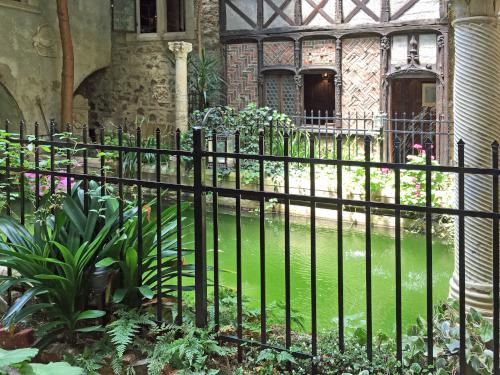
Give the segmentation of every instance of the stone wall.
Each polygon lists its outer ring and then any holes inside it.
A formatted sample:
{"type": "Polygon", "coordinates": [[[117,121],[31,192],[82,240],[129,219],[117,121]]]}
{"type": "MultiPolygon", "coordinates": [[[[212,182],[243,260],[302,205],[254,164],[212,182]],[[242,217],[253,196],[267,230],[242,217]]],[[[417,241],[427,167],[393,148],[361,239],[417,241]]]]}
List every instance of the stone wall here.
{"type": "Polygon", "coordinates": [[[380,71],[381,67],[380,62],[380,41],[379,37],[365,37],[363,38],[348,38],[343,40],[342,49],[342,113],[344,117],[350,113],[367,114],[371,113],[375,114],[379,112],[380,92],[380,71]]]}
{"type": "Polygon", "coordinates": [[[97,73],[88,80],[78,89],[77,93],[89,99],[90,111],[90,126],[100,123],[111,129],[126,125],[130,130],[141,125],[146,136],[152,134],[157,127],[170,131],[174,128],[175,112],[175,76],[174,63],[169,58],[168,43],[161,41],[155,41],[131,43],[126,41],[122,35],[115,35],[113,39],[113,50],[111,67],[97,73]]]}
{"type": "MultiPolygon", "coordinates": [[[[112,62],[110,67],[97,73],[84,82],[76,93],[88,98],[90,107],[90,123],[93,127],[96,123],[103,124],[110,130],[115,129],[120,125],[127,125],[129,131],[140,125],[146,137],[154,134],[154,130],[159,127],[165,135],[172,134],[175,129],[175,63],[173,55],[168,48],[168,42],[175,40],[182,40],[193,44],[193,54],[198,52],[198,41],[196,29],[196,11],[198,4],[197,1],[192,14],[194,21],[187,24],[188,30],[184,35],[177,35],[173,38],[166,36],[156,36],[152,38],[139,38],[133,33],[124,33],[114,32],[112,46],[112,62]]],[[[222,62],[221,51],[219,39],[218,3],[210,0],[202,0],[203,8],[201,13],[202,43],[209,54],[214,55],[222,62]]]]}
{"type": "MultiPolygon", "coordinates": [[[[0,117],[5,117],[9,113],[17,112],[27,123],[31,130],[34,122],[39,121],[42,127],[41,132],[47,131],[46,125],[51,118],[59,119],[60,108],[61,67],[62,63],[56,6],[56,1],[33,0],[18,2],[7,0],[0,0],[0,52],[0,84],[9,94],[13,104],[8,108],[1,110],[0,117]]],[[[94,71],[109,65],[111,57],[111,16],[109,0],[77,0],[69,2],[69,9],[73,43],[75,47],[75,87],[94,71]]]]}
{"type": "Polygon", "coordinates": [[[227,86],[228,84],[227,101],[228,105],[239,109],[244,108],[247,104],[258,101],[258,49],[256,43],[244,43],[242,44],[231,44],[227,45],[227,86]]]}

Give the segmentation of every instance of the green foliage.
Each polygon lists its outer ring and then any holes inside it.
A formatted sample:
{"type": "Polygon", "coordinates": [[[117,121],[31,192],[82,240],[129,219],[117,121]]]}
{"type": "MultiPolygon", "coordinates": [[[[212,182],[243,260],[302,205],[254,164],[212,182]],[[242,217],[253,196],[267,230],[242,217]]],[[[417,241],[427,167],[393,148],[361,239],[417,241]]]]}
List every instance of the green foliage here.
{"type": "Polygon", "coordinates": [[[60,362],[45,364],[29,363],[38,353],[38,349],[25,348],[9,351],[0,348],[0,374],[10,374],[33,375],[83,375],[84,373],[83,369],[77,367],[73,367],[65,362],[60,362]]]}
{"type": "MultiPolygon", "coordinates": [[[[155,295],[157,284],[157,230],[156,201],[153,201],[144,207],[144,213],[140,224],[137,215],[130,216],[125,222],[122,230],[111,246],[101,253],[102,260],[97,263],[96,267],[109,267],[115,265],[119,267],[122,277],[122,285],[114,292],[113,303],[125,303],[131,306],[137,306],[142,298],[152,299],[155,295]],[[142,233],[142,260],[143,272],[142,277],[137,278],[138,268],[138,225],[141,225],[142,233]]],[[[164,297],[172,295],[177,289],[177,284],[172,282],[177,276],[177,205],[171,205],[162,210],[160,219],[161,223],[162,269],[162,292],[164,297]]],[[[182,272],[185,277],[193,277],[194,268],[192,264],[183,264],[182,272]]],[[[181,207],[181,214],[189,205],[184,203],[181,207]]],[[[184,284],[184,290],[191,290],[192,286],[184,284]]],[[[181,254],[185,256],[193,252],[185,250],[181,254]]],[[[185,217],[181,217],[181,222],[185,221],[185,217]]]]}
{"type": "Polygon", "coordinates": [[[265,349],[260,352],[257,357],[255,361],[256,365],[257,365],[256,369],[259,375],[272,375],[276,373],[276,369],[282,373],[285,372],[285,366],[289,364],[296,364],[295,358],[289,353],[285,351],[278,352],[270,349],[265,349]]]}
{"type": "Polygon", "coordinates": [[[155,323],[152,315],[139,310],[122,310],[117,312],[117,319],[106,326],[106,333],[110,336],[112,344],[116,347],[116,356],[121,359],[123,356],[126,350],[131,344],[134,338],[142,327],[152,327],[155,323]]]}
{"type": "MultiPolygon", "coordinates": [[[[459,367],[459,359],[458,355],[460,346],[459,313],[459,306],[457,301],[448,301],[436,305],[434,309],[434,346],[433,350],[436,366],[443,374],[456,373],[459,367]]],[[[467,361],[470,367],[479,374],[484,375],[491,374],[493,366],[493,354],[489,347],[493,337],[493,328],[491,322],[483,318],[480,313],[471,308],[466,317],[466,325],[467,333],[466,337],[467,361]]],[[[404,365],[413,366],[416,362],[420,366],[425,363],[427,352],[425,338],[427,326],[425,321],[421,318],[408,331],[404,346],[405,354],[404,365]]],[[[413,372],[417,374],[425,372],[413,372]]]]}
{"type": "MultiPolygon", "coordinates": [[[[61,196],[61,201],[55,204],[47,197],[37,213],[37,220],[30,231],[10,217],[0,217],[0,255],[0,264],[14,270],[13,276],[0,276],[0,293],[15,286],[26,292],[15,301],[3,317],[3,325],[11,326],[34,314],[44,311],[51,317],[51,321],[39,330],[45,334],[65,329],[71,338],[75,332],[89,332],[102,329],[101,327],[84,324],[104,315],[102,311],[86,311],[85,301],[89,290],[89,273],[94,266],[96,259],[112,251],[120,235],[116,230],[118,223],[118,203],[116,199],[102,196],[96,184],[90,184],[90,190],[87,196],[89,210],[87,215],[83,209],[85,196],[82,189],[75,187],[72,196],[61,196]],[[33,304],[28,303],[35,300],[33,304]]],[[[128,217],[135,211],[129,210],[124,217],[128,217]]]]}
{"type": "Polygon", "coordinates": [[[154,346],[148,355],[148,373],[151,375],[160,375],[166,364],[168,364],[174,369],[179,370],[177,374],[218,374],[220,370],[210,369],[208,365],[209,360],[214,357],[225,357],[234,353],[234,350],[219,345],[215,338],[215,335],[205,330],[198,329],[191,325],[180,327],[180,331],[172,331],[158,337],[154,346]]]}
{"type": "MultiPolygon", "coordinates": [[[[402,204],[415,205],[426,205],[426,171],[418,171],[406,170],[401,173],[401,200],[402,204]]],[[[432,191],[431,202],[434,207],[448,207],[451,200],[451,188],[452,183],[449,174],[441,172],[432,172],[432,191]]],[[[408,156],[408,165],[426,165],[426,152],[422,150],[420,145],[414,145],[418,151],[418,154],[408,156]]],[[[431,164],[435,166],[439,165],[436,160],[433,159],[431,164]]]]}
{"type": "Polygon", "coordinates": [[[198,110],[203,110],[216,101],[217,101],[221,94],[221,89],[224,82],[221,75],[219,60],[207,53],[205,49],[201,49],[201,55],[193,54],[189,55],[188,62],[188,85],[191,96],[191,100],[194,100],[198,110]]]}

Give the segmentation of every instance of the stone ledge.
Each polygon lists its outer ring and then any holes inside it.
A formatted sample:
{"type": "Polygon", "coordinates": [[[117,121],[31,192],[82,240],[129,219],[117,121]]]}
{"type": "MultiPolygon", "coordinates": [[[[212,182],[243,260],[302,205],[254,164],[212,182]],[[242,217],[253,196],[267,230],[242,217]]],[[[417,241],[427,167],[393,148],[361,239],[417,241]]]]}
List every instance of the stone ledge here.
{"type": "Polygon", "coordinates": [[[40,8],[37,5],[18,1],[12,0],[0,0],[0,7],[4,7],[14,9],[31,13],[40,14],[41,12],[40,8]]]}

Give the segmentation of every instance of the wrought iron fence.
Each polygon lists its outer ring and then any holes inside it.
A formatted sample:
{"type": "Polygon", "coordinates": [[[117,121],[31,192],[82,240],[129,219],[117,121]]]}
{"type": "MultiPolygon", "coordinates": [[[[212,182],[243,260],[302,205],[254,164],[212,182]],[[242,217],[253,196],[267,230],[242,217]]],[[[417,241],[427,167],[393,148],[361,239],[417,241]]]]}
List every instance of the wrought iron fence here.
{"type": "MultiPolygon", "coordinates": [[[[393,118],[385,115],[349,113],[342,117],[338,117],[333,113],[318,111],[285,117],[274,118],[270,115],[268,119],[262,121],[260,126],[264,131],[266,142],[266,148],[271,152],[273,148],[277,151],[282,143],[284,131],[290,135],[290,155],[307,154],[309,151],[309,135],[315,136],[316,140],[315,150],[317,158],[335,158],[336,150],[336,139],[339,135],[343,137],[344,158],[350,160],[358,160],[364,158],[364,138],[369,135],[372,139],[370,152],[372,160],[381,161],[393,161],[395,157],[393,153],[396,138],[400,141],[399,160],[404,163],[408,162],[412,155],[418,155],[424,144],[430,140],[433,144],[432,155],[437,162],[442,165],[450,165],[453,160],[453,122],[437,116],[430,112],[423,112],[419,114],[394,114],[393,118]]],[[[225,149],[234,151],[234,129],[228,134],[225,149]]],[[[227,114],[221,109],[218,114],[223,117],[217,121],[224,123],[224,116],[235,116],[234,113],[227,114]]],[[[228,132],[224,129],[220,131],[219,141],[224,142],[224,134],[228,132]]],[[[214,124],[209,129],[218,128],[214,124]]]]}
{"type": "MultiPolygon", "coordinates": [[[[120,221],[123,226],[125,187],[136,187],[135,202],[138,217],[143,215],[143,189],[154,193],[158,202],[154,215],[161,216],[161,196],[167,190],[175,194],[179,230],[176,243],[177,259],[176,297],[179,321],[181,321],[184,307],[182,267],[183,250],[181,202],[192,201],[194,211],[195,293],[196,324],[201,327],[207,327],[208,310],[212,309],[219,340],[236,344],[238,348],[238,359],[242,360],[246,345],[254,345],[264,348],[270,347],[266,308],[267,304],[265,214],[265,202],[272,199],[284,204],[284,247],[285,317],[284,321],[285,345],[274,349],[288,351],[298,357],[311,360],[311,372],[315,374],[319,360],[317,315],[318,291],[316,270],[317,260],[317,207],[328,208],[336,213],[338,237],[336,248],[338,256],[338,292],[336,297],[338,305],[339,349],[344,352],[346,320],[344,313],[344,211],[348,206],[363,209],[365,217],[366,283],[366,352],[371,361],[373,353],[373,319],[372,308],[375,302],[372,296],[372,215],[375,210],[384,210],[394,215],[395,235],[393,246],[395,255],[395,316],[397,357],[402,363],[403,355],[402,291],[401,266],[402,211],[424,215],[426,224],[425,243],[426,255],[427,347],[433,348],[433,246],[432,215],[450,215],[456,218],[458,234],[457,242],[459,270],[460,332],[460,373],[465,373],[466,364],[465,253],[465,219],[471,217],[491,219],[492,252],[495,265],[499,260],[499,235],[498,184],[500,173],[498,166],[498,143],[491,145],[492,168],[476,168],[463,166],[466,146],[462,141],[457,144],[458,166],[439,166],[432,163],[432,143],[428,141],[424,146],[426,153],[424,165],[404,164],[400,158],[402,143],[396,133],[394,140],[393,159],[389,161],[373,161],[371,154],[373,137],[368,134],[363,140],[363,160],[346,160],[343,151],[344,135],[338,132],[335,139],[336,154],[334,158],[319,158],[316,147],[320,137],[310,137],[308,141],[308,157],[290,156],[290,134],[284,132],[282,154],[277,155],[266,147],[265,132],[260,132],[258,139],[258,153],[250,154],[240,152],[240,133],[234,134],[234,151],[219,150],[216,131],[210,137],[211,147],[208,151],[203,126],[193,128],[193,150],[181,150],[180,132],[176,132],[176,148],[162,149],[160,129],[156,132],[155,147],[147,148],[141,147],[141,130],[136,131],[136,146],[123,146],[123,130],[119,128],[117,145],[105,144],[104,132],[101,128],[98,144],[88,143],[87,131],[83,130],[81,139],[56,139],[54,123],[48,140],[42,140],[36,125],[34,137],[27,137],[22,123],[17,134],[8,134],[9,142],[21,145],[20,153],[13,166],[13,156],[7,153],[1,167],[3,178],[19,180],[20,207],[19,216],[22,223],[26,220],[25,198],[27,173],[34,173],[35,207],[40,207],[40,178],[46,175],[50,180],[49,194],[56,194],[56,177],[62,177],[81,182],[83,190],[88,192],[90,180],[103,186],[113,185],[118,187],[120,221]],[[292,338],[290,211],[292,205],[306,205],[310,211],[310,247],[311,351],[292,352],[292,338]],[[243,326],[242,237],[242,199],[259,202],[260,237],[258,242],[260,269],[260,338],[245,337],[243,326]],[[228,335],[220,331],[220,298],[219,225],[219,200],[222,196],[234,199],[236,242],[234,250],[236,257],[236,335],[228,335]],[[491,212],[466,209],[465,185],[466,175],[478,175],[492,178],[491,212]],[[449,173],[457,178],[458,207],[437,207],[432,204],[432,176],[436,173],[449,173]],[[417,171],[425,174],[425,205],[401,204],[401,175],[409,171],[417,171]],[[395,181],[394,202],[389,203],[372,199],[370,182],[373,170],[382,168],[392,171],[395,181]],[[214,172],[210,181],[205,177],[206,160],[219,158],[235,160],[236,181],[233,187],[220,187],[217,171],[218,163],[213,163],[214,172]],[[354,199],[346,196],[343,178],[346,168],[361,168],[365,171],[364,199],[354,199]],[[336,169],[336,197],[327,197],[316,194],[316,168],[327,165],[336,169]],[[290,177],[290,166],[294,163],[304,164],[309,171],[308,194],[291,194],[290,177]],[[284,191],[266,191],[264,183],[267,163],[283,164],[284,191]],[[207,267],[207,221],[210,216],[213,224],[213,305],[208,300],[208,275],[212,270],[207,267]],[[241,184],[241,164],[246,161],[258,163],[259,177],[258,189],[251,189],[241,184]],[[56,167],[56,151],[59,155],[62,149],[69,161],[75,152],[81,155],[82,165],[74,170],[69,163],[63,168],[56,167]],[[175,181],[166,181],[162,173],[162,156],[172,157],[175,162],[175,181]],[[123,160],[126,154],[135,154],[137,158],[135,177],[124,177],[123,160]],[[154,177],[144,178],[142,157],[145,153],[155,156],[154,177]],[[116,177],[106,170],[106,153],[117,153],[116,177]],[[89,150],[98,150],[98,174],[89,173],[89,150]],[[192,161],[193,177],[192,182],[186,182],[182,165],[182,158],[192,161]],[[34,160],[27,160],[23,152],[31,144],[35,151],[34,160]],[[50,160],[49,168],[44,168],[40,161],[42,155],[50,160]],[[209,192],[213,201],[206,202],[209,192]]],[[[498,267],[493,267],[492,283],[493,287],[494,362],[495,374],[499,374],[499,330],[500,316],[498,267]]],[[[161,277],[162,242],[158,240],[157,247],[158,260],[156,296],[160,300],[164,293],[161,277]]],[[[162,320],[162,303],[157,303],[157,319],[162,320]]],[[[428,364],[434,364],[433,352],[428,350],[428,364]]],[[[137,236],[141,239],[141,226],[137,225],[137,236]]],[[[156,231],[160,239],[162,227],[158,225],[156,231]]],[[[73,183],[68,183],[67,192],[71,191],[73,183]]],[[[9,207],[6,214],[14,214],[9,207]]]]}

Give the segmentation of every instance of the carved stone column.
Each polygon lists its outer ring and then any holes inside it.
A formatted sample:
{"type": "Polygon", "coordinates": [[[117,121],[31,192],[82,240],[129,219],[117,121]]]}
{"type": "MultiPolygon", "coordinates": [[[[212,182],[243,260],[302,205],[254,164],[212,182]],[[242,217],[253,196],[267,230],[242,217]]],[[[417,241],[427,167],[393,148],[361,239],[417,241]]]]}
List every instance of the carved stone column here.
{"type": "Polygon", "coordinates": [[[336,0],[335,9],[335,23],[337,23],[339,24],[343,22],[343,7],[342,0],[336,0]]]}
{"type": "MultiPolygon", "coordinates": [[[[500,59],[500,36],[497,16],[492,2],[481,0],[455,0],[457,18],[453,25],[455,29],[455,73],[454,96],[455,130],[455,142],[461,139],[465,142],[465,166],[491,168],[491,144],[493,140],[500,140],[500,69],[498,63],[500,59]]],[[[466,304],[468,308],[473,307],[487,316],[492,316],[492,276],[493,268],[491,220],[476,218],[465,218],[465,230],[466,304]]],[[[492,188],[491,177],[466,175],[465,180],[465,209],[492,212],[492,188]]],[[[459,291],[458,224],[457,222],[455,246],[455,271],[450,283],[450,296],[458,299],[459,291]]],[[[458,202],[458,192],[456,192],[456,202],[458,202]]]]}
{"type": "Polygon", "coordinates": [[[175,108],[175,119],[176,127],[182,131],[187,131],[188,127],[188,78],[187,59],[188,55],[192,50],[192,44],[185,42],[169,42],[169,48],[175,55],[176,66],[175,95],[176,93],[175,108]]]}
{"type": "Polygon", "coordinates": [[[389,37],[383,36],[381,39],[380,47],[381,49],[381,75],[380,79],[381,85],[380,108],[380,112],[383,114],[387,114],[388,110],[388,92],[387,75],[389,67],[389,58],[388,58],[391,42],[389,37]]]}
{"type": "Polygon", "coordinates": [[[336,56],[335,60],[337,73],[335,77],[335,108],[336,112],[335,116],[337,117],[336,124],[337,127],[341,127],[342,107],[342,40],[339,38],[337,38],[336,43],[336,56]]]}

